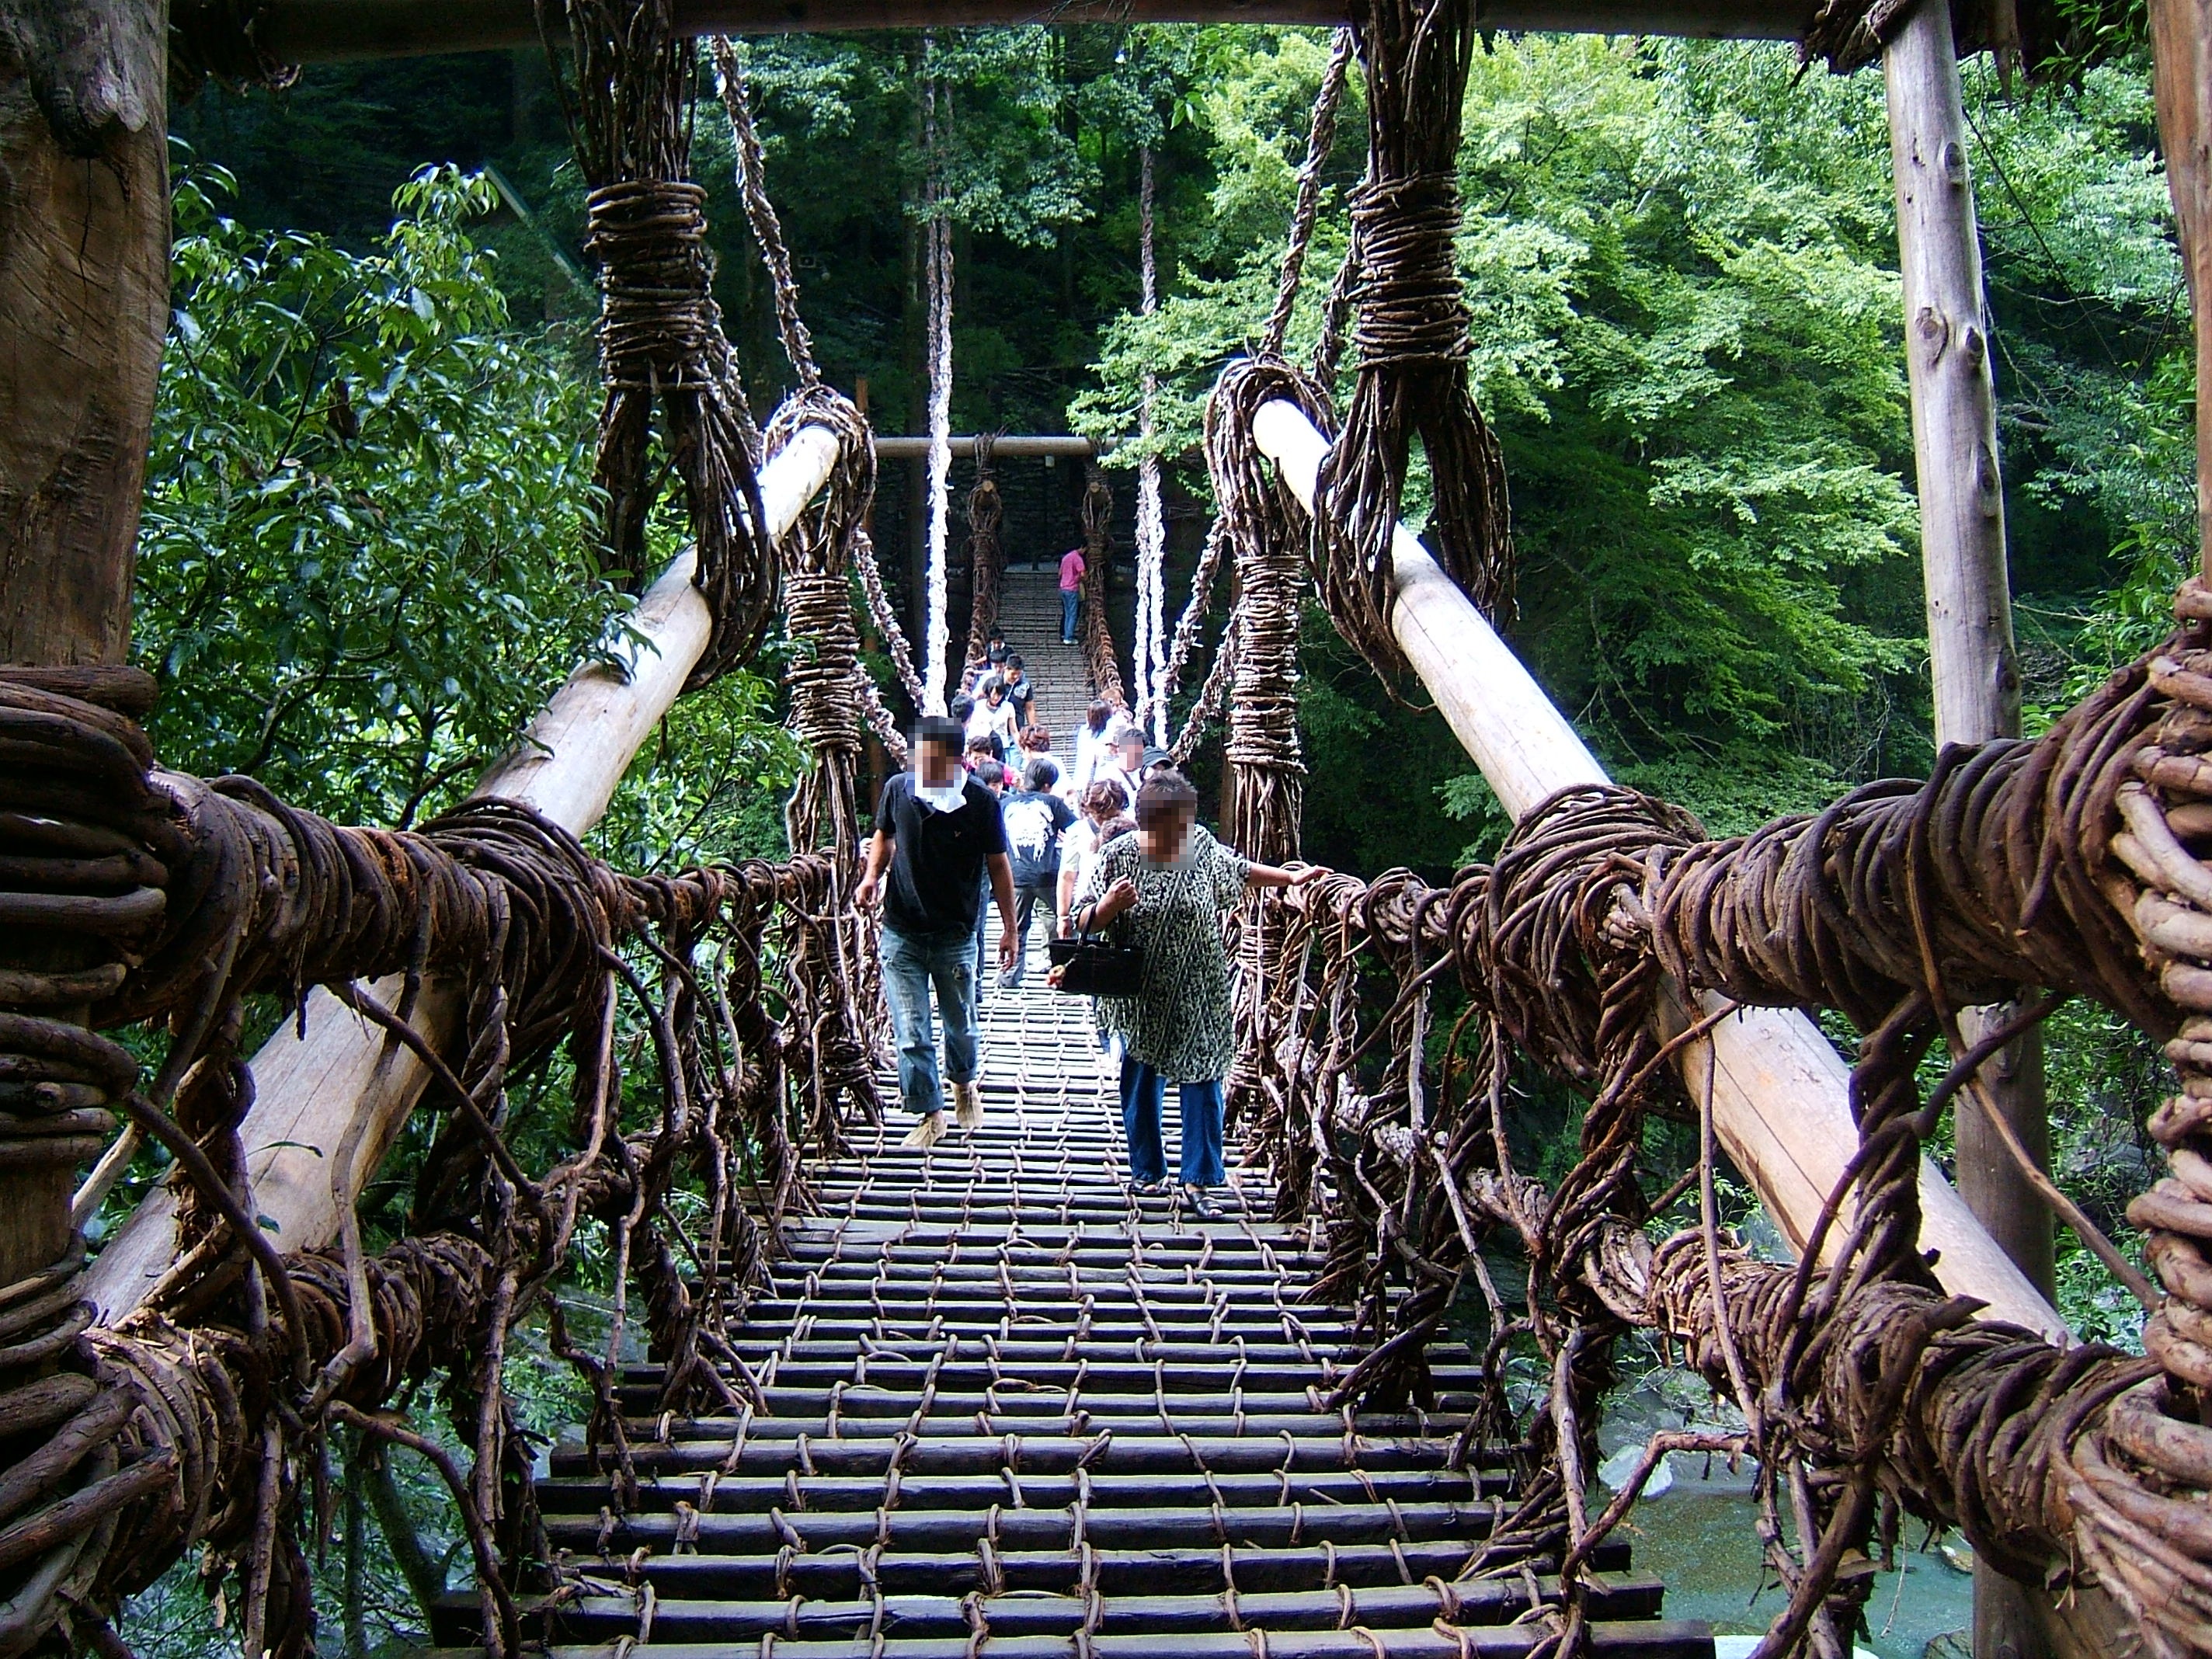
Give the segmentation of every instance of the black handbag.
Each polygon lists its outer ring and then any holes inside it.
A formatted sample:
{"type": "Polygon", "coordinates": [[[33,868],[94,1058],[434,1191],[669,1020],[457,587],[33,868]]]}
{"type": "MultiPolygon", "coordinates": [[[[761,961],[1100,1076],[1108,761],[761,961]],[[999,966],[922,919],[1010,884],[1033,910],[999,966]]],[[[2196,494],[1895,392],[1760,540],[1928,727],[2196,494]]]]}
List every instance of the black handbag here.
{"type": "Polygon", "coordinates": [[[1060,970],[1054,984],[1061,994],[1132,999],[1141,992],[1144,973],[1144,954],[1141,945],[1118,941],[1106,934],[1085,933],[1071,938],[1055,938],[1047,941],[1050,964],[1060,970]]]}

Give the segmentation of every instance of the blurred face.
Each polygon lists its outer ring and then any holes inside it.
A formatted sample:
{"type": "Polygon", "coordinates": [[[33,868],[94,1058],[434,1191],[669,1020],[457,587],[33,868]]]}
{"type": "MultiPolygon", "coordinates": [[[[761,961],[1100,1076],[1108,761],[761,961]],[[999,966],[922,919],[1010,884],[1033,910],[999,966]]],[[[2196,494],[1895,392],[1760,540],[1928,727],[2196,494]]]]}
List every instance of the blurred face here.
{"type": "Polygon", "coordinates": [[[1149,861],[1158,864],[1172,863],[1182,856],[1188,844],[1195,813],[1185,809],[1176,808],[1155,812],[1138,827],[1141,849],[1149,861]]]}
{"type": "Polygon", "coordinates": [[[996,708],[1002,702],[1006,690],[1002,684],[994,684],[987,689],[986,694],[988,702],[992,707],[996,708]]]}
{"type": "Polygon", "coordinates": [[[958,750],[950,744],[926,742],[918,746],[916,770],[921,782],[927,787],[941,789],[954,782],[961,775],[961,758],[958,750]]]}
{"type": "Polygon", "coordinates": [[[1136,741],[1116,744],[1115,753],[1118,763],[1124,771],[1133,774],[1139,770],[1145,745],[1139,737],[1136,741]]]}

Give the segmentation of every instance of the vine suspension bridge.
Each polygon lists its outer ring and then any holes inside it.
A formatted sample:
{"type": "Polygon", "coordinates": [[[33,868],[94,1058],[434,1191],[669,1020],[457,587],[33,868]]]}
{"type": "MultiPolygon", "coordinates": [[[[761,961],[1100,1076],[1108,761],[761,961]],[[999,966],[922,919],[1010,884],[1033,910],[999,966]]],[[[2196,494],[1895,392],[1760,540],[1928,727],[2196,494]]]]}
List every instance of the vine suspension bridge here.
{"type": "MultiPolygon", "coordinates": [[[[1909,1518],[1960,1529],[1978,1554],[1978,1653],[2212,1652],[2212,545],[2160,642],[2029,742],[2020,739],[1987,328],[1956,61],[1990,47],[2033,74],[2078,71],[2074,9],[2044,0],[1753,7],[1735,0],[1351,0],[1315,104],[1274,305],[1207,404],[1204,456],[1216,507],[1182,623],[1164,611],[1156,458],[1139,461],[1137,652],[1125,659],[1109,617],[1110,489],[1094,467],[1081,505],[1088,556],[1079,649],[1048,641],[1057,596],[996,546],[986,441],[969,503],[972,628],[1000,616],[1030,644],[1048,699],[1079,688],[1122,705],[1187,757],[1217,721],[1224,732],[1224,839],[1259,861],[1298,858],[1304,768],[1297,730],[1299,632],[1315,606],[1389,684],[1427,695],[1515,828],[1492,863],[1433,887],[1404,870],[1251,898],[1234,930],[1242,1161],[1225,1218],[1128,1194],[1118,1179],[1113,1080],[1078,1005],[1030,988],[986,1000],[986,1120],[926,1155],[887,1105],[875,924],[851,902],[871,739],[902,762],[895,703],[944,707],[954,241],[935,145],[950,104],[926,50],[915,117],[930,149],[916,240],[929,297],[928,553],[914,652],[870,535],[878,449],[817,360],[764,178],[740,51],[709,29],[1005,21],[1001,0],[86,0],[10,18],[0,64],[0,1659],[64,1649],[126,1659],[120,1609],[179,1560],[199,1563],[252,1659],[315,1650],[310,1549],[326,1533],[333,1431],[426,1460],[450,1498],[475,1568],[466,1602],[441,1607],[435,1639],[507,1659],[530,1644],[828,1658],[1704,1655],[1703,1630],[1669,1622],[1620,1525],[1671,1451],[1751,1461],[1766,1564],[1786,1600],[1760,1650],[1846,1659],[1880,1560],[1909,1518]],[[680,496],[692,543],[453,811],[406,831],[342,826],[264,788],[164,769],[141,723],[159,689],[127,665],[138,502],[167,307],[165,88],[286,83],[299,58],[543,40],[556,61],[585,190],[603,398],[596,497],[605,568],[641,570],[664,491],[680,496]],[[1480,30],[1501,22],[1790,38],[1839,73],[1879,65],[1887,87],[1939,737],[1923,782],[1869,784],[1813,815],[1710,839],[1686,813],[1614,785],[1498,629],[1510,619],[1507,459],[1471,392],[1455,246],[1461,117],[1480,30]],[[634,757],[687,692],[787,635],[789,721],[808,758],[787,806],[788,857],[637,875],[585,848],[634,757]],[[2147,1130],[2166,1160],[2131,1207],[2148,1270],[2115,1249],[2036,1164],[2018,1127],[2039,1111],[1999,1059],[2078,996],[2163,1044],[2178,1080],[2147,1130]],[[794,388],[763,428],[715,306],[705,191],[691,173],[697,71],[711,63],[794,388]],[[1632,1331],[1669,1346],[1744,1410],[1741,1433],[1658,1437],[1612,1501],[1590,1480],[1613,1345],[1632,1331]],[[2022,1243],[2055,1210],[2145,1316],[2140,1355],[2072,1339],[2022,1243]],[[526,1319],[589,1392],[580,1431],[540,1468],[505,1388],[526,1319]],[[1571,1167],[1541,1181],[1515,1166],[1516,1066],[1533,1067],[1586,1103],[1571,1167]],[[1304,270],[1348,78],[1364,76],[1366,162],[1333,276],[1304,270]],[[401,1227],[380,1249],[356,1206],[414,1112],[427,1152],[401,1227]],[[595,1345],[568,1329],[560,1295],[587,1228],[610,1249],[614,1318],[595,1345]],[[1753,1185],[1796,1264],[1754,1259],[1717,1224],[1722,1154],[1753,1185]],[[1921,1154],[1948,1112],[1997,1172],[1970,1203],[1921,1154]],[[172,1162],[96,1255],[83,1231],[143,1147],[172,1162]],[[1650,1170],[1645,1127],[1670,1118],[1695,1137],[1684,1168],[1650,1170]],[[1417,442],[1433,510],[1425,543],[1397,522],[1417,442]],[[1202,681],[1179,699],[1218,587],[1231,584],[1202,681]],[[250,1055],[247,999],[290,1016],[250,1055]],[[1862,1035],[1848,1061],[1812,1021],[1845,1018],[1862,1035]],[[1525,1267],[1525,1293],[1501,1295],[1487,1260],[1525,1267]],[[1687,1194],[1696,1219],[1663,1237],[1656,1218],[1687,1194]],[[1449,1338],[1479,1304],[1479,1362],[1449,1338]]],[[[2153,0],[2162,143],[2198,307],[2198,408],[2212,410],[2212,3],[2153,0]]],[[[1158,306],[1147,150],[1139,214],[1144,309],[1158,306]]],[[[1156,21],[1244,5],[1140,3],[1156,21]]]]}
{"type": "MultiPolygon", "coordinates": [[[[1433,1365],[1434,1408],[1364,1413],[1330,1403],[1353,1345],[1342,1313],[1307,1298],[1322,1258],[1313,1230],[1279,1225],[1266,1174],[1237,1170],[1221,1219],[1199,1220],[1175,1197],[1132,1197],[1126,1182],[1115,1079],[1083,1000],[1058,997],[1033,969],[1018,990],[993,989],[983,1004],[985,1125],[926,1152],[903,1148],[896,1114],[818,1174],[816,1214],[787,1222],[764,1286],[732,1332],[762,1403],[733,1417],[659,1415],[659,1367],[635,1366],[623,1378],[635,1491],[577,1437],[558,1447],[537,1494],[565,1576],[580,1589],[543,1627],[553,1646],[778,1654],[788,1659],[1273,1654],[1277,1659],[1522,1654],[1540,1638],[1524,1621],[1558,1602],[1557,1558],[1486,1549],[1492,1528],[1512,1512],[1515,1479],[1502,1462],[1454,1457],[1474,1403],[1465,1346],[1447,1343],[1433,1365]]],[[[1599,1654],[1698,1659],[1712,1651],[1703,1626],[1660,1621],[1662,1584],[1632,1571],[1622,1541],[1601,1551],[1593,1580],[1599,1654]]],[[[1040,684],[1038,717],[1060,732],[1077,723],[1090,688],[1079,652],[1060,647],[1054,577],[1008,572],[999,613],[1040,684]]],[[[474,1597],[454,1599],[447,1640],[459,1641],[477,1613],[474,1597]]]]}

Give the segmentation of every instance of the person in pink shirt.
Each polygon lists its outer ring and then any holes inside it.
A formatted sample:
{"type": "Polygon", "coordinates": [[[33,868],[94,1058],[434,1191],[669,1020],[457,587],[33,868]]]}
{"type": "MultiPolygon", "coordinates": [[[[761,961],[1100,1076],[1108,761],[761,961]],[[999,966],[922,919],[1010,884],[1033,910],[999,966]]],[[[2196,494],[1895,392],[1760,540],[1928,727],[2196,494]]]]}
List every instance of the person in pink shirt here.
{"type": "Polygon", "coordinates": [[[1059,584],[1062,605],[1062,644],[1075,644],[1081,585],[1086,573],[1086,563],[1080,548],[1070,548],[1060,559],[1059,584]]]}

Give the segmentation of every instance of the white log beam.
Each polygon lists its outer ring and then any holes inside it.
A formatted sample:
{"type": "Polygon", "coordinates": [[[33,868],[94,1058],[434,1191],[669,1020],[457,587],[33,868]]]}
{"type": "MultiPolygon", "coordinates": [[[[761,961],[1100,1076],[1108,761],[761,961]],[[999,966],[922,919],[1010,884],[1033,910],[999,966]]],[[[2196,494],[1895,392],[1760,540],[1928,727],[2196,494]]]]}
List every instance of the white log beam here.
{"type": "MultiPolygon", "coordinates": [[[[1729,1017],[1682,1054],[1683,1079],[1695,1097],[1711,1086],[1717,1134],[1784,1236],[1799,1249],[1858,1143],[1847,1102],[1849,1068],[1808,1019],[1792,1011],[1746,1009],[1729,1017]]],[[[1394,540],[1394,634],[1448,723],[1516,821],[1560,788],[1609,781],[1603,769],[1506,644],[1416,538],[1401,526],[1394,540]]],[[[2067,1333],[2057,1313],[1990,1238],[1939,1172],[1923,1160],[1921,1176],[1922,1247],[1940,1251],[1934,1272],[1948,1291],[1987,1302],[1989,1317],[2015,1322],[2063,1342],[2067,1333]]],[[[1287,401],[1264,404],[1255,416],[1254,439],[1309,511],[1327,440],[1287,401]]],[[[1678,1007],[1673,1018],[1686,1025],[1688,1011],[1678,1007]]],[[[1700,997],[1700,1012],[1717,1005],[1700,997]]]]}
{"type": "MultiPolygon", "coordinates": [[[[252,1060],[256,1100],[241,1127],[256,1207],[282,1251],[318,1248],[335,1237],[339,1214],[382,1161],[428,1080],[427,1067],[319,988],[308,996],[304,1038],[289,1020],[252,1060]],[[357,1123],[362,1139],[349,1170],[334,1170],[334,1153],[357,1123]]],[[[517,800],[580,836],[599,820],[635,754],[673,704],[708,641],[712,616],[692,580],[694,556],[687,550],[662,573],[629,616],[616,655],[628,672],[593,660],[580,665],[532,723],[520,745],[484,774],[473,795],[517,800]]],[[[110,1325],[143,1301],[172,1263],[176,1248],[176,1203],[167,1183],[155,1188],[93,1263],[88,1295],[110,1325]]],[[[825,428],[805,427],[762,472],[759,483],[773,539],[779,542],[827,478],[837,457],[837,441],[825,428]]],[[[436,1046],[450,1051],[463,1006],[453,987],[426,985],[415,1021],[436,1046]]],[[[372,988],[388,1006],[399,994],[396,977],[372,988]]]]}

